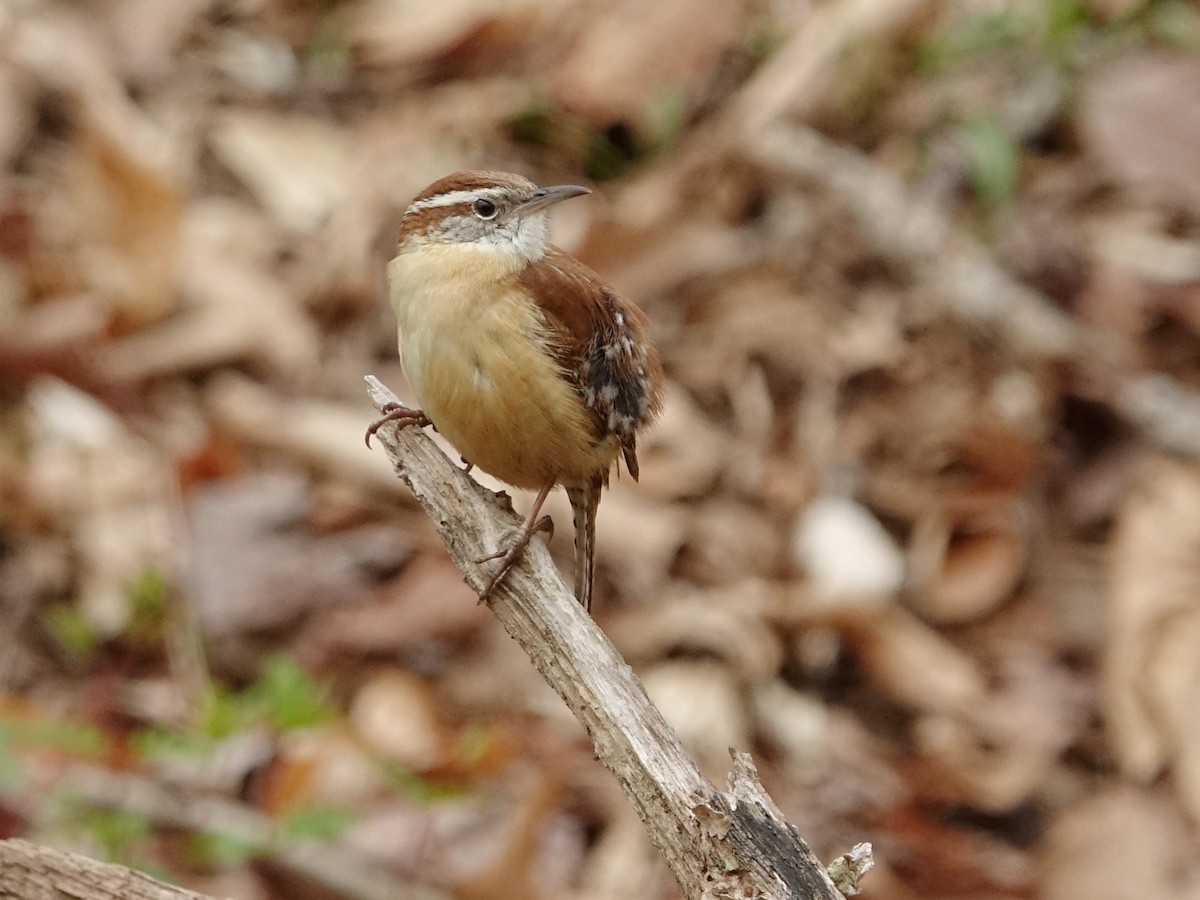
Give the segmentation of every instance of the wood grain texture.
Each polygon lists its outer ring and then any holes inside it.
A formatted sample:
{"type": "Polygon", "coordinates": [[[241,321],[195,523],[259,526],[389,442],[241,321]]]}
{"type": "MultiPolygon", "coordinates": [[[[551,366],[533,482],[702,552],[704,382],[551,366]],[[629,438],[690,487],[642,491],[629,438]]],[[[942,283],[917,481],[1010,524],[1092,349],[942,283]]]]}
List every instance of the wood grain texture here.
{"type": "MultiPolygon", "coordinates": [[[[720,791],[702,775],[625,661],[564,585],[544,543],[535,540],[497,589],[489,606],[591,736],[597,757],[613,773],[688,898],[748,897],[838,900],[842,895],[835,889],[824,868],[766,795],[748,756],[737,753],[729,791],[720,791]]],[[[488,570],[472,561],[489,554],[520,521],[508,502],[481,487],[451,461],[420,431],[386,426],[377,433],[382,447],[427,511],[468,583],[478,591],[486,583],[488,570]]],[[[367,377],[368,389],[378,408],[398,399],[374,378],[367,377]]]]}
{"type": "Polygon", "coordinates": [[[71,897],[80,900],[214,900],[214,898],[169,885],[122,866],[99,862],[80,855],[67,853],[17,839],[0,841],[0,897],[4,900],[66,900],[71,897]]]}

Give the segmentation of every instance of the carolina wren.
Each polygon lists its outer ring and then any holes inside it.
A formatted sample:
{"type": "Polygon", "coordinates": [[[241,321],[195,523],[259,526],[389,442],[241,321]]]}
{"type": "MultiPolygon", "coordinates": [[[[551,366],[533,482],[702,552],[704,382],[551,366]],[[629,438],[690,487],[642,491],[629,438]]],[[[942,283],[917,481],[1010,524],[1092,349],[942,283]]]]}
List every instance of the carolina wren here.
{"type": "Polygon", "coordinates": [[[402,367],[422,409],[393,406],[368,429],[367,440],[385,422],[436,427],[469,462],[514,487],[538,490],[533,506],[510,546],[478,561],[501,560],[480,596],[486,600],[538,530],[552,530],[552,521],[537,516],[554,485],[565,487],[573,510],[575,538],[575,597],[590,610],[594,564],[596,514],[602,490],[620,456],[633,480],[637,479],[636,435],[659,412],[663,374],[658,355],[647,335],[646,316],[581,262],[547,241],[546,209],[557,202],[591,192],[585,187],[567,185],[541,188],[519,175],[494,172],[461,172],[434,182],[412,201],[400,222],[397,251],[388,268],[390,299],[397,318],[402,367]]]}

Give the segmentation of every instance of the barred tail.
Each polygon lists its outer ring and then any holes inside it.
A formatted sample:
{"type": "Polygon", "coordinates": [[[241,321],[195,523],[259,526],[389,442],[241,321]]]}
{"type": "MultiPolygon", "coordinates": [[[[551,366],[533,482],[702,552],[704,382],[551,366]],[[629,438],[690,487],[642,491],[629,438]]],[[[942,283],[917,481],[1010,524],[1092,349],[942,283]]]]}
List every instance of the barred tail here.
{"type": "Polygon", "coordinates": [[[595,522],[603,484],[603,477],[595,477],[585,486],[566,487],[569,500],[572,506],[575,536],[574,553],[575,574],[574,591],[576,599],[590,612],[594,567],[595,539],[595,522]]]}

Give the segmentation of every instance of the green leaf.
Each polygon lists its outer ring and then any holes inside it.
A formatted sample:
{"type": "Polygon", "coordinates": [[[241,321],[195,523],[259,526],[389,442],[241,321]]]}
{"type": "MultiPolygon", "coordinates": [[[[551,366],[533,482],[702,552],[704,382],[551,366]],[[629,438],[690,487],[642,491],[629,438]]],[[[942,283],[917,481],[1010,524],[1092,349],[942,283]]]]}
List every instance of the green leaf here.
{"type": "Polygon", "coordinates": [[[430,805],[445,801],[458,799],[470,795],[471,791],[466,787],[432,781],[405,767],[393,763],[381,762],[380,766],[389,783],[398,791],[413,802],[430,805]]]}
{"type": "Polygon", "coordinates": [[[148,566],[141,573],[127,588],[130,605],[130,617],[124,633],[131,639],[140,643],[157,643],[162,641],[165,631],[168,584],[163,572],[157,566],[148,566]]]}
{"type": "Polygon", "coordinates": [[[335,713],[328,699],[328,690],[294,661],[284,655],[274,655],[266,661],[260,681],[249,693],[257,695],[267,712],[267,720],[280,730],[290,730],[313,726],[330,720],[335,713]]]}
{"type": "Polygon", "coordinates": [[[1045,17],[1042,23],[1042,31],[1045,49],[1064,67],[1070,67],[1076,60],[1081,41],[1092,22],[1092,15],[1088,7],[1080,0],[1049,0],[1045,8],[1045,17]]]}
{"type": "Polygon", "coordinates": [[[187,852],[191,862],[197,867],[218,869],[232,867],[264,856],[266,851],[257,843],[229,834],[210,832],[192,834],[187,843],[187,852]]]}
{"type": "Polygon", "coordinates": [[[988,213],[997,212],[1010,204],[1017,189],[1020,161],[1017,147],[1004,126],[997,118],[984,116],[967,123],[962,132],[964,143],[970,166],[970,176],[977,200],[988,213]]]}
{"type": "Polygon", "coordinates": [[[157,729],[145,729],[132,734],[129,739],[130,747],[142,762],[151,762],[169,758],[204,758],[213,752],[213,740],[206,735],[192,732],[170,732],[157,729]]]}
{"type": "Polygon", "coordinates": [[[108,740],[102,731],[92,726],[68,720],[54,719],[11,719],[0,723],[0,731],[11,746],[60,751],[75,756],[91,759],[99,758],[107,754],[108,740]]]}
{"type": "Polygon", "coordinates": [[[0,723],[0,791],[9,790],[19,790],[26,781],[28,774],[25,764],[17,757],[15,750],[15,741],[9,728],[5,723],[0,723]]]}
{"type": "Polygon", "coordinates": [[[465,765],[470,768],[478,766],[495,744],[495,734],[490,728],[482,724],[476,724],[464,731],[455,748],[455,756],[465,765]]]}
{"type": "Polygon", "coordinates": [[[45,627],[66,654],[74,661],[81,664],[86,663],[92,659],[100,643],[100,637],[91,624],[74,605],[64,603],[54,605],[47,610],[44,620],[45,627]]]}
{"type": "Polygon", "coordinates": [[[146,842],[152,832],[152,822],[144,814],[128,810],[94,806],[79,798],[63,798],[61,811],[63,824],[99,844],[107,860],[141,868],[138,863],[146,842]]]}
{"type": "Polygon", "coordinates": [[[1015,11],[1003,10],[979,15],[958,26],[927,41],[918,53],[918,65],[921,70],[928,72],[944,71],[956,68],[978,57],[1018,45],[1026,38],[1029,29],[1027,21],[1015,11]]]}
{"type": "Polygon", "coordinates": [[[636,153],[618,142],[616,136],[619,132],[615,128],[611,132],[594,129],[588,133],[587,147],[582,164],[585,174],[594,181],[601,182],[615,179],[626,173],[632,164],[636,153]]]}
{"type": "Polygon", "coordinates": [[[1186,0],[1162,0],[1151,5],[1148,12],[1148,30],[1155,38],[1176,49],[1186,51],[1193,51],[1200,47],[1200,9],[1186,0]]]}
{"type": "Polygon", "coordinates": [[[255,718],[250,713],[240,694],[233,691],[218,683],[213,683],[206,698],[202,716],[202,732],[212,738],[221,739],[251,727],[255,724],[255,718]]]}
{"type": "Polygon", "coordinates": [[[534,101],[511,118],[508,123],[509,135],[514,142],[537,147],[546,147],[552,145],[552,133],[555,127],[555,113],[546,105],[538,101],[534,101]]]}
{"type": "Polygon", "coordinates": [[[203,730],[212,737],[221,738],[255,726],[268,725],[280,731],[299,729],[327,722],[335,716],[335,711],[328,699],[328,690],[296,663],[284,655],[274,655],[266,660],[258,681],[238,693],[218,684],[213,684],[205,711],[203,730]]]}
{"type": "Polygon", "coordinates": [[[670,150],[677,142],[683,130],[687,114],[687,95],[678,89],[662,89],[654,96],[645,113],[641,132],[645,143],[657,153],[664,153],[670,150]]]}
{"type": "Polygon", "coordinates": [[[295,840],[308,840],[331,841],[336,839],[355,823],[356,817],[352,811],[330,806],[315,806],[297,809],[279,823],[279,829],[282,837],[295,840]]]}

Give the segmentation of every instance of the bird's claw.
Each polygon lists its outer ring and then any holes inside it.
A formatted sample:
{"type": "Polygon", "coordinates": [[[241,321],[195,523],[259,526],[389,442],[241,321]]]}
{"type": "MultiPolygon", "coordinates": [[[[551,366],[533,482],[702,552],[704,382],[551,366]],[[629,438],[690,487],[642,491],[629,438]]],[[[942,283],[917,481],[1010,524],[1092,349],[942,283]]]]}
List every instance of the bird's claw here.
{"type": "Polygon", "coordinates": [[[479,603],[486,602],[507,573],[521,556],[534,534],[541,532],[547,534],[547,540],[552,538],[554,531],[554,523],[550,516],[546,515],[533,522],[531,527],[521,527],[509,546],[476,560],[479,565],[497,559],[501,561],[497,571],[493,574],[479,594],[479,603]]]}
{"type": "Polygon", "coordinates": [[[381,408],[382,415],[370,424],[365,435],[365,443],[369,449],[371,445],[371,437],[384,425],[390,422],[398,422],[401,428],[412,426],[425,427],[432,424],[423,411],[409,408],[395,402],[389,402],[381,408]]]}

